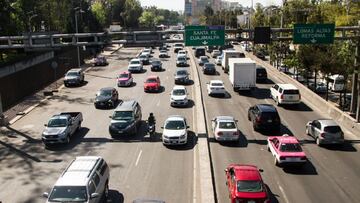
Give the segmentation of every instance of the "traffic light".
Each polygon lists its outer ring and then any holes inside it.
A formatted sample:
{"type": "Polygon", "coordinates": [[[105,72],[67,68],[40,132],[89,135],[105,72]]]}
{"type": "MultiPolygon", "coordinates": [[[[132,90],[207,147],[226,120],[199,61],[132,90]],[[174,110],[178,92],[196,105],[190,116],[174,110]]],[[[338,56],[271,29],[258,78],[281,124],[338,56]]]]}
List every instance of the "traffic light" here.
{"type": "Polygon", "coordinates": [[[254,44],[270,44],[271,38],[271,31],[270,27],[255,27],[254,34],[254,44]]]}

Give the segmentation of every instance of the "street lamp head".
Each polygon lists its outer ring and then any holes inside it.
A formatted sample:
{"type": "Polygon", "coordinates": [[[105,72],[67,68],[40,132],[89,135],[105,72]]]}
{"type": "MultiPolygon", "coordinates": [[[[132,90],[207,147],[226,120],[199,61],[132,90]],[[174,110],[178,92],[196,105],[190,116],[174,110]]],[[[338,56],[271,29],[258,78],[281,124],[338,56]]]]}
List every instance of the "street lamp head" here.
{"type": "Polygon", "coordinates": [[[76,7],[74,8],[75,12],[85,13],[85,11],[83,11],[80,7],[76,7]]]}

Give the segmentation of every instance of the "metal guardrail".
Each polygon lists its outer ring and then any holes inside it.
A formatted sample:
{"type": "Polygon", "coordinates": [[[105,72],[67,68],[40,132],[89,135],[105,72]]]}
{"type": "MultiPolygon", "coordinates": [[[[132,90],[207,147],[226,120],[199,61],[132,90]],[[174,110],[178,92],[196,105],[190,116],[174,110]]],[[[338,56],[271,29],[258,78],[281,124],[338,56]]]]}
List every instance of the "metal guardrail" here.
{"type": "MultiPolygon", "coordinates": [[[[165,35],[176,34],[184,35],[184,30],[173,30],[171,31],[130,31],[114,32],[92,33],[82,33],[60,34],[34,34],[30,33],[20,36],[0,36],[0,49],[12,49],[29,48],[33,49],[40,48],[52,48],[70,46],[86,46],[112,44],[136,45],[156,44],[178,42],[183,42],[183,39],[166,39],[165,35]]],[[[253,37],[254,29],[227,29],[226,33],[229,37],[226,38],[227,41],[253,41],[253,37]],[[244,32],[246,37],[241,37],[244,32]]],[[[339,27],[335,28],[335,40],[341,40],[358,39],[360,35],[359,26],[351,26],[347,27],[339,27]]],[[[291,41],[293,29],[291,28],[271,28],[271,37],[272,41],[291,41]]]]}

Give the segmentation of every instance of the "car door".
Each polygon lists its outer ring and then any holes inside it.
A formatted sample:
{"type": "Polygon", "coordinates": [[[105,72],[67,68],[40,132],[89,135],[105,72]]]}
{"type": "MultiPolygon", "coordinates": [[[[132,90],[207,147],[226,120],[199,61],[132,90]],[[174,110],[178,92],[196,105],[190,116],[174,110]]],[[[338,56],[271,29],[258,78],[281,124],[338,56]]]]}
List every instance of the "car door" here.
{"type": "Polygon", "coordinates": [[[217,126],[217,119],[213,119],[215,120],[212,120],[212,130],[214,133],[215,135],[215,131],[217,126]]]}
{"type": "Polygon", "coordinates": [[[161,78],[157,77],[157,86],[160,87],[161,85],[160,79],[161,78]]]}
{"type": "Polygon", "coordinates": [[[270,90],[271,97],[274,99],[276,98],[276,92],[278,89],[278,85],[275,85],[271,87],[270,90]]]}
{"type": "Polygon", "coordinates": [[[313,131],[312,133],[314,138],[318,138],[316,137],[320,136],[321,132],[321,123],[318,121],[316,120],[312,123],[314,123],[313,126],[313,131]]]}
{"type": "Polygon", "coordinates": [[[270,145],[270,150],[274,157],[275,155],[276,157],[277,151],[277,147],[279,146],[279,142],[277,138],[275,138],[271,140],[270,143],[271,147],[270,145]]]}
{"type": "Polygon", "coordinates": [[[91,179],[88,184],[88,189],[89,193],[88,195],[89,201],[87,202],[91,203],[95,203],[99,202],[100,198],[100,196],[95,198],[91,198],[91,194],[96,193],[97,193],[97,189],[94,182],[91,179]]]}

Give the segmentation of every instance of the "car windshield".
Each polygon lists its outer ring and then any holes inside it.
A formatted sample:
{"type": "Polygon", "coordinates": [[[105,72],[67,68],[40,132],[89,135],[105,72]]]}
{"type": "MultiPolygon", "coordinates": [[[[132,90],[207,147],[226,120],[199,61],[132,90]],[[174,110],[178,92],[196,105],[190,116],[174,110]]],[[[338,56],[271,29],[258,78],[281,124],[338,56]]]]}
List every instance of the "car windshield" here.
{"type": "Polygon", "coordinates": [[[211,83],[211,86],[223,86],[223,84],[221,83],[211,83]]]}
{"type": "Polygon", "coordinates": [[[227,121],[229,122],[219,122],[219,128],[224,129],[232,129],[236,128],[235,125],[235,123],[231,121],[227,121]]]}
{"type": "Polygon", "coordinates": [[[187,59],[184,57],[178,57],[178,61],[185,61],[187,59]]]}
{"type": "Polygon", "coordinates": [[[328,127],[324,127],[324,131],[330,133],[338,133],[342,131],[340,127],[338,126],[326,126],[328,127]]]}
{"type": "Polygon", "coordinates": [[[140,55],[139,58],[147,58],[147,56],[145,55],[140,55]]]}
{"type": "Polygon", "coordinates": [[[151,62],[153,63],[151,64],[155,65],[159,65],[161,62],[156,60],[155,62],[155,60],[151,62]]]}
{"type": "Polygon", "coordinates": [[[237,181],[237,191],[240,192],[259,192],[263,191],[262,184],[260,181],[256,181],[250,180],[252,181],[244,180],[240,180],[242,181],[237,181]]]}
{"type": "Polygon", "coordinates": [[[77,76],[80,75],[76,72],[69,72],[65,75],[70,76],[77,76]]]}
{"type": "Polygon", "coordinates": [[[176,89],[174,90],[173,91],[173,95],[179,96],[187,94],[186,93],[184,89],[176,89]]]}
{"type": "Polygon", "coordinates": [[[120,73],[119,78],[128,78],[129,76],[129,74],[125,73],[121,74],[120,73]]]}
{"type": "Polygon", "coordinates": [[[185,129],[185,125],[183,121],[168,121],[165,125],[165,129],[172,130],[178,130],[185,129]]]}
{"type": "Polygon", "coordinates": [[[187,75],[187,72],[185,71],[177,71],[177,75],[187,75]]]}
{"type": "Polygon", "coordinates": [[[274,120],[279,118],[278,114],[275,112],[262,112],[261,115],[262,119],[267,120],[274,120]]]}
{"type": "Polygon", "coordinates": [[[282,143],[280,146],[280,151],[285,152],[301,152],[302,150],[300,144],[296,143],[282,143]]]}
{"type": "Polygon", "coordinates": [[[160,53],[167,53],[167,51],[165,50],[160,50],[160,53]]]}
{"type": "Polygon", "coordinates": [[[201,58],[201,61],[206,62],[208,62],[208,58],[201,58]]]}
{"type": "Polygon", "coordinates": [[[55,186],[51,193],[49,197],[49,201],[54,202],[82,202],[87,201],[88,197],[87,196],[86,187],[84,186],[55,186]]]}
{"type": "Polygon", "coordinates": [[[130,64],[140,64],[140,61],[134,60],[135,61],[131,61],[130,64]]]}
{"type": "Polygon", "coordinates": [[[156,83],[158,81],[154,78],[149,78],[149,80],[148,78],[146,82],[149,83],[156,83]]]}
{"type": "Polygon", "coordinates": [[[115,120],[131,120],[133,119],[133,115],[132,111],[115,111],[113,114],[112,119],[115,120]]]}
{"type": "Polygon", "coordinates": [[[101,91],[97,92],[97,96],[111,96],[112,94],[112,90],[99,90],[101,91]]]}
{"type": "Polygon", "coordinates": [[[208,63],[204,65],[206,66],[204,67],[209,68],[215,68],[215,65],[211,63],[208,63]]]}
{"type": "Polygon", "coordinates": [[[50,119],[48,123],[48,127],[66,127],[67,123],[67,119],[60,119],[56,118],[58,119],[50,119]]]}

